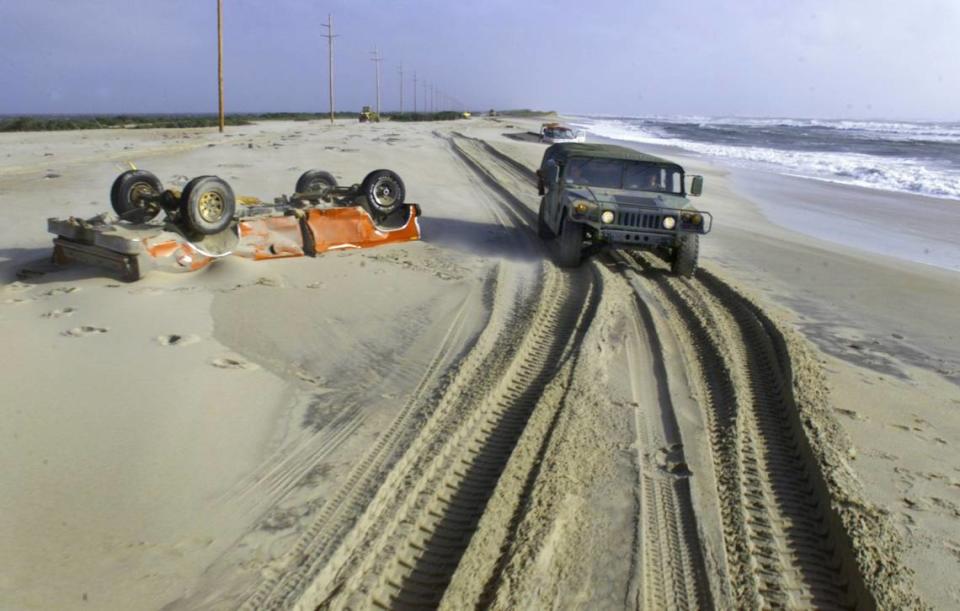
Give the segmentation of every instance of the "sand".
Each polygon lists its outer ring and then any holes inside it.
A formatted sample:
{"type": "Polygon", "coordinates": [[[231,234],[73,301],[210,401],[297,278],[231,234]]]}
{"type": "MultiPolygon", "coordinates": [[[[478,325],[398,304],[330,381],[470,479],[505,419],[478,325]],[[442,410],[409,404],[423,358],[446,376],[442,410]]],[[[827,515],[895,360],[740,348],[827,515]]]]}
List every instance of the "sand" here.
{"type": "MultiPolygon", "coordinates": [[[[523,424],[489,488],[490,501],[442,603],[454,607],[481,599],[506,609],[535,600],[578,601],[591,607],[656,606],[674,596],[705,605],[750,601],[728,577],[738,558],[720,532],[725,519],[708,407],[682,312],[702,299],[705,312],[722,322],[745,303],[757,303],[792,347],[786,352],[807,381],[793,392],[797,433],[811,446],[804,459],[822,471],[819,493],[837,503],[822,519],[863,547],[851,574],[882,564],[864,586],[878,600],[908,603],[918,595],[935,608],[960,604],[953,580],[960,551],[960,430],[954,416],[960,406],[959,283],[950,261],[959,214],[940,201],[876,194],[861,189],[722,169],[676,151],[666,152],[708,179],[701,205],[715,213],[715,231],[701,243],[705,270],[737,290],[727,300],[720,285],[665,281],[642,265],[599,261],[574,278],[557,270],[529,228],[537,198],[522,171],[454,132],[482,139],[521,166],[535,167],[544,147],[504,136],[536,128],[530,121],[477,119],[441,124],[270,122],[227,130],[128,130],[0,135],[0,275],[0,327],[7,346],[0,391],[5,476],[0,479],[0,606],[17,608],[306,607],[335,595],[336,606],[396,594],[384,575],[407,575],[392,554],[420,519],[418,499],[429,498],[463,447],[487,442],[483,417],[497,420],[515,385],[537,391],[513,408],[523,424]],[[154,274],[128,285],[82,265],[60,270],[49,263],[46,216],[88,216],[107,209],[109,184],[127,161],[154,172],[169,186],[200,174],[218,174],[240,193],[268,198],[291,190],[301,171],[319,167],[350,183],[379,166],[397,170],[424,211],[422,242],[284,261],[224,260],[195,275],[154,274]],[[910,244],[889,257],[872,248],[898,223],[911,228],[910,244]],[[829,198],[861,232],[818,232],[829,198]],[[916,217],[938,218],[932,255],[917,249],[916,217]],[[657,524],[691,524],[700,530],[672,539],[657,524]],[[684,580],[656,568],[682,557],[684,580]],[[861,220],[883,203],[883,224],[861,220]],[[527,361],[546,348],[557,356],[546,363],[527,361]],[[548,308],[573,300],[585,311],[548,308]],[[664,543],[659,557],[647,540],[664,543]]],[[[749,351],[739,357],[739,326],[729,321],[712,340],[734,376],[750,374],[749,351]]]]}

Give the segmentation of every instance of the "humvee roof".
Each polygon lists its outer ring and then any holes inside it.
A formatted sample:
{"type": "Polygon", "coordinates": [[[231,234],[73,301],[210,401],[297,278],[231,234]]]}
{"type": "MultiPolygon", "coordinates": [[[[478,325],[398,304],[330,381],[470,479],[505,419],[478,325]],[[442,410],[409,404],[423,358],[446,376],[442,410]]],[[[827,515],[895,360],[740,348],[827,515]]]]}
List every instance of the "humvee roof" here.
{"type": "Polygon", "coordinates": [[[559,143],[551,146],[545,151],[544,160],[553,159],[562,164],[572,157],[619,159],[645,162],[680,167],[676,163],[669,160],[640,152],[623,146],[607,144],[587,143],[559,143]]]}

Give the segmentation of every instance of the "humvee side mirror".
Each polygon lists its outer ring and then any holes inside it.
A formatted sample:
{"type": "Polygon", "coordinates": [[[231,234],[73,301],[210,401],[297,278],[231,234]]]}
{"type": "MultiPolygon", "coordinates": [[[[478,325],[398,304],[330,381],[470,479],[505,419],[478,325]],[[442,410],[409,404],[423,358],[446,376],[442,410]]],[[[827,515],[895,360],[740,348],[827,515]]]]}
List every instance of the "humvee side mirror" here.
{"type": "Polygon", "coordinates": [[[554,185],[558,183],[559,179],[559,167],[556,162],[551,160],[547,162],[546,167],[546,174],[545,179],[547,184],[554,185]]]}
{"type": "Polygon", "coordinates": [[[692,178],[690,190],[688,195],[695,196],[699,196],[702,194],[703,184],[703,176],[698,175],[694,175],[692,178]]]}

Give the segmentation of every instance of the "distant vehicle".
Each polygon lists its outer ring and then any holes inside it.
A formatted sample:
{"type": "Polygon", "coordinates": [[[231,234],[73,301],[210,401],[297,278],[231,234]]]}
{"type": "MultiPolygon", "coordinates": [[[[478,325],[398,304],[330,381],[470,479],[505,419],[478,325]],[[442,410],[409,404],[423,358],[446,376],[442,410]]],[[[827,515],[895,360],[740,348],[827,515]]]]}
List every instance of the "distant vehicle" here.
{"type": "Polygon", "coordinates": [[[372,111],[370,106],[363,106],[362,110],[359,116],[359,122],[363,123],[368,122],[380,122],[380,117],[378,113],[374,111],[372,111]]]}
{"type": "Polygon", "coordinates": [[[473,113],[467,112],[462,112],[461,114],[462,118],[467,119],[471,118],[472,114],[473,113]]]}
{"type": "Polygon", "coordinates": [[[543,123],[539,133],[540,142],[550,144],[568,142],[585,142],[585,135],[583,131],[574,131],[571,127],[557,123],[543,123]]]}
{"type": "Polygon", "coordinates": [[[496,110],[492,109],[490,109],[488,113],[488,116],[491,117],[495,117],[499,116],[499,114],[496,110]]]}
{"type": "Polygon", "coordinates": [[[538,234],[544,240],[558,240],[558,264],[563,267],[577,267],[584,255],[604,247],[654,251],[670,263],[673,274],[688,277],[692,276],[698,264],[699,236],[711,231],[712,215],[692,207],[687,197],[702,194],[703,176],[691,176],[689,193],[685,190],[686,178],[683,168],[674,162],[616,145],[573,143],[560,143],[546,149],[538,172],[538,193],[543,196],[539,207],[538,234]]]}

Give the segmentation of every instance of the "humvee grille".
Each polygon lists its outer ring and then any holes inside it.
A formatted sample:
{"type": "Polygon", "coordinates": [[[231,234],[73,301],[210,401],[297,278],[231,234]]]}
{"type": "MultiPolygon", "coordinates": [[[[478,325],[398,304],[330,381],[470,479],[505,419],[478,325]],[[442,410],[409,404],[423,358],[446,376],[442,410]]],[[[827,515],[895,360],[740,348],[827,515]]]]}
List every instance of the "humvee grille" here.
{"type": "Polygon", "coordinates": [[[618,214],[617,225],[624,226],[648,229],[659,229],[661,226],[661,221],[662,215],[658,214],[650,214],[638,212],[634,212],[620,211],[618,214]]]}

